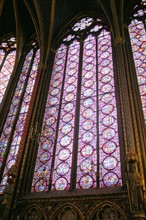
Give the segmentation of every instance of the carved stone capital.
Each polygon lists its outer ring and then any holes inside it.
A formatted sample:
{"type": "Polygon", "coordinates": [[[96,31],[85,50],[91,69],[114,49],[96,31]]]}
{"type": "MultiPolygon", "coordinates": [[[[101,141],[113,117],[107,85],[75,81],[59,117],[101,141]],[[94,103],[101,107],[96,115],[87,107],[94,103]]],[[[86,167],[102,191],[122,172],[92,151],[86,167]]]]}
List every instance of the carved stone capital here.
{"type": "Polygon", "coordinates": [[[119,44],[123,44],[125,41],[123,37],[119,35],[119,37],[118,35],[115,39],[115,43],[116,45],[119,44]]]}
{"type": "Polygon", "coordinates": [[[138,160],[137,156],[135,152],[129,151],[127,154],[127,160],[129,163],[133,162],[137,162],[138,160]]]}

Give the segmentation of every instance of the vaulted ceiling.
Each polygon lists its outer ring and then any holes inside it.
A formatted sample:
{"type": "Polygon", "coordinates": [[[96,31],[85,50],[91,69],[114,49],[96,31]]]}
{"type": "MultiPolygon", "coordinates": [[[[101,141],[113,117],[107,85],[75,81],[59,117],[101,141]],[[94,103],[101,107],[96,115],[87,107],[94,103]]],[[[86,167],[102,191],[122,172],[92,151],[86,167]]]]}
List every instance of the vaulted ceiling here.
{"type": "Polygon", "coordinates": [[[130,14],[133,6],[137,4],[141,5],[141,0],[117,0],[80,0],[1,0],[0,7],[0,14],[1,12],[0,21],[0,38],[5,35],[9,33],[16,33],[16,35],[23,35],[24,40],[28,38],[35,33],[39,34],[41,33],[45,39],[49,33],[50,27],[52,24],[52,17],[53,19],[53,23],[52,34],[53,38],[57,36],[61,29],[74,18],[78,15],[82,13],[91,14],[95,13],[104,20],[107,16],[112,19],[112,15],[110,14],[111,8],[111,2],[115,1],[115,7],[120,15],[121,14],[124,13],[125,16],[130,14]]]}

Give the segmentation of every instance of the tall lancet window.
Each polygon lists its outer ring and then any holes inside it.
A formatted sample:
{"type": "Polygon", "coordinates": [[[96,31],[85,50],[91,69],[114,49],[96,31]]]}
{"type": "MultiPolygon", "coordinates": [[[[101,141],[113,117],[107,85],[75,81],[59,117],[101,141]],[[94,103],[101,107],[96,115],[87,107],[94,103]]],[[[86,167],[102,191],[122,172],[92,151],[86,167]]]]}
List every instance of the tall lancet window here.
{"type": "MultiPolygon", "coordinates": [[[[133,54],[136,70],[139,88],[142,104],[144,116],[145,124],[146,122],[146,24],[145,15],[144,9],[140,8],[134,15],[134,17],[129,26],[129,30],[131,41],[131,43],[133,54]]],[[[142,3],[146,5],[146,3],[142,3]]]]}
{"type": "Polygon", "coordinates": [[[41,133],[32,186],[32,192],[55,190],[84,189],[104,187],[118,186],[122,184],[121,175],[121,170],[120,153],[117,122],[117,112],[115,92],[112,55],[111,38],[109,31],[101,24],[100,20],[86,17],[80,20],[70,29],[67,36],[65,36],[56,52],[52,74],[49,89],[42,129],[41,133]]]}
{"type": "Polygon", "coordinates": [[[0,43],[0,104],[2,100],[4,95],[10,78],[13,71],[15,61],[16,51],[16,38],[13,36],[3,39],[0,43]]]}
{"type": "Polygon", "coordinates": [[[18,81],[12,101],[9,110],[1,135],[0,142],[0,165],[2,172],[0,188],[0,193],[3,193],[3,191],[6,185],[7,181],[7,174],[8,170],[11,166],[15,164],[17,156],[19,149],[20,143],[24,128],[26,118],[34,86],[37,73],[37,70],[40,57],[40,51],[37,46],[35,42],[33,42],[31,46],[31,48],[26,55],[22,70],[18,81]]]}

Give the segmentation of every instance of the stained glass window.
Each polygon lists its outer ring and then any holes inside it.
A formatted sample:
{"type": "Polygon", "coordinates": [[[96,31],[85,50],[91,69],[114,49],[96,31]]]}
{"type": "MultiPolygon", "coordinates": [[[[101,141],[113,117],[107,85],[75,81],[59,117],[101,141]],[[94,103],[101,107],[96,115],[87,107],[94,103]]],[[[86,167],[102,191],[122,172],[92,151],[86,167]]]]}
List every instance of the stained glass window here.
{"type": "Polygon", "coordinates": [[[3,39],[1,43],[0,44],[0,104],[2,100],[8,84],[10,78],[13,71],[15,61],[16,51],[16,40],[14,36],[13,36],[3,39]]]}
{"type": "Polygon", "coordinates": [[[112,55],[111,38],[110,34],[98,19],[88,18],[82,19],[75,24],[71,30],[71,34],[65,36],[56,53],[49,89],[42,129],[40,137],[37,157],[32,186],[32,192],[36,192],[53,190],[85,189],[103,187],[118,186],[122,185],[121,174],[120,149],[119,144],[117,121],[117,111],[115,95],[114,77],[113,68],[112,55]]]}
{"type": "Polygon", "coordinates": [[[31,98],[34,85],[37,73],[37,69],[40,57],[40,51],[37,47],[36,43],[33,43],[32,48],[27,54],[24,63],[15,91],[9,110],[4,127],[3,128],[0,140],[0,167],[1,167],[3,171],[3,175],[2,180],[0,186],[0,193],[3,193],[3,191],[6,185],[7,179],[7,173],[9,168],[14,164],[15,164],[20,144],[21,139],[23,132],[26,118],[31,98]]]}
{"type": "Polygon", "coordinates": [[[134,18],[129,26],[129,30],[131,41],[131,43],[133,54],[136,70],[139,88],[141,99],[143,109],[145,124],[146,122],[146,32],[145,27],[146,29],[146,24],[144,18],[144,14],[145,14],[144,10],[140,9],[134,14],[134,18]]]}

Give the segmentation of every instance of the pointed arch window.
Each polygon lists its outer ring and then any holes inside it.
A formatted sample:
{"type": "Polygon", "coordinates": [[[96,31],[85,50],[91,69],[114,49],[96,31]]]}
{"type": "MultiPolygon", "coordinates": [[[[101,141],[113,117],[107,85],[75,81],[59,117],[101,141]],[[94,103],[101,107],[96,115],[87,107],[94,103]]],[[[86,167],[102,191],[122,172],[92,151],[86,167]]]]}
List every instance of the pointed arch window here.
{"type": "MultiPolygon", "coordinates": [[[[146,122],[146,26],[145,13],[144,9],[140,8],[142,9],[138,9],[136,13],[135,12],[134,17],[129,26],[129,31],[131,42],[132,49],[133,55],[134,60],[135,64],[136,71],[138,83],[141,99],[144,116],[145,124],[146,122]]],[[[143,2],[145,1],[142,1],[143,5],[146,5],[146,3],[143,2]]]]}
{"type": "Polygon", "coordinates": [[[2,40],[0,44],[0,104],[2,100],[4,95],[9,81],[12,73],[13,71],[15,61],[16,53],[16,39],[13,35],[2,40]]]}
{"type": "Polygon", "coordinates": [[[13,98],[11,103],[7,117],[1,134],[0,143],[0,165],[2,172],[0,188],[0,193],[3,193],[3,191],[6,185],[7,181],[7,174],[8,170],[16,161],[21,139],[23,132],[27,114],[35,82],[37,73],[37,69],[40,58],[40,51],[37,46],[36,42],[32,42],[31,48],[26,55],[22,70],[20,74],[13,98]]]}
{"type": "Polygon", "coordinates": [[[48,95],[42,129],[40,137],[38,152],[32,186],[32,192],[55,190],[82,189],[115,186],[122,184],[121,175],[121,170],[120,153],[117,123],[117,112],[115,92],[112,55],[111,38],[110,34],[98,19],[88,18],[88,17],[80,20],[69,30],[68,34],[62,41],[56,53],[49,90],[48,95]]]}

